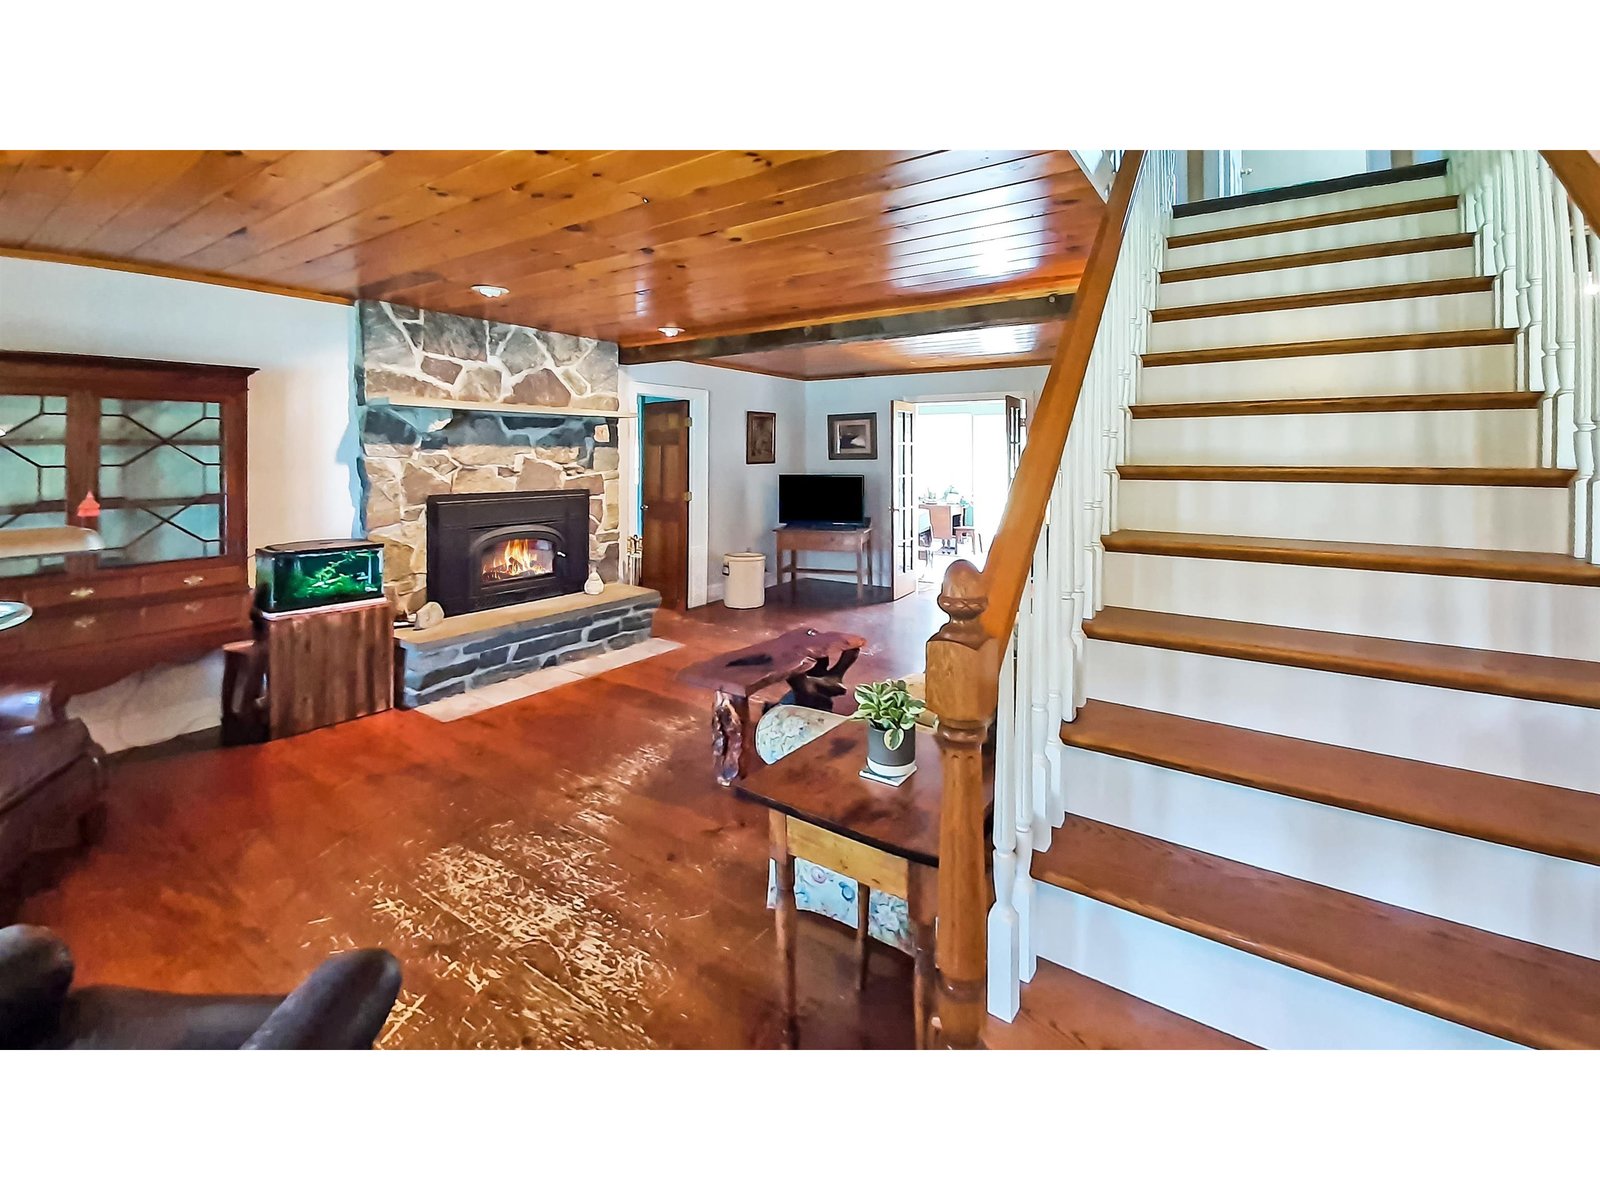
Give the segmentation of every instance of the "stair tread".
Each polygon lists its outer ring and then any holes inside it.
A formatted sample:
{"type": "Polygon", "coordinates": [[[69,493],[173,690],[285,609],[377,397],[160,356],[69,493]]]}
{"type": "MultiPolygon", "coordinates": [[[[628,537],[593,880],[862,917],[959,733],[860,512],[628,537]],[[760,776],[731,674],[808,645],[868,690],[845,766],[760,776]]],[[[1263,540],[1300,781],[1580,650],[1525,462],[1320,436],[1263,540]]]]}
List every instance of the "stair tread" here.
{"type": "Polygon", "coordinates": [[[1232,211],[1289,200],[1300,199],[1441,176],[1446,173],[1446,165],[1443,159],[1399,167],[1254,191],[1228,197],[1220,197],[1182,203],[1174,206],[1173,215],[1175,219],[1226,211],[1232,211]]]}
{"type": "Polygon", "coordinates": [[[1355,288],[1335,289],[1319,292],[1259,297],[1212,303],[1183,305],[1154,309],[1150,318],[1156,322],[1182,321],[1277,311],[1288,309],[1380,302],[1492,291],[1495,280],[1489,276],[1468,276],[1441,280],[1433,280],[1355,288]]]}
{"type": "Polygon", "coordinates": [[[1570,484],[1575,471],[1565,468],[1442,467],[1426,466],[1393,467],[1357,466],[1305,466],[1124,463],[1116,469],[1123,480],[1154,481],[1357,483],[1412,485],[1531,487],[1565,488],[1570,484]]]}
{"type": "Polygon", "coordinates": [[[1334,225],[1386,219],[1456,209],[1459,197],[1446,195],[1343,210],[1309,214],[1272,221],[1221,227],[1217,229],[1168,237],[1168,249],[1174,249],[1253,237],[1321,228],[1334,225]]]}
{"type": "Polygon", "coordinates": [[[1084,624],[1084,634],[1095,639],[1188,652],[1600,709],[1600,666],[1592,662],[1319,631],[1132,609],[1106,608],[1084,624]]]}
{"type": "Polygon", "coordinates": [[[1034,877],[1068,890],[1270,960],[1524,1045],[1567,1049],[1600,1047],[1600,961],[1510,938],[1225,859],[1078,816],[1068,816],[1047,852],[1034,858],[1034,877]]]}
{"type": "Polygon", "coordinates": [[[1105,551],[1114,552],[1377,570],[1405,573],[1501,579],[1600,587],[1600,567],[1562,553],[1476,549],[1136,530],[1120,530],[1101,538],[1105,551]]]}
{"type": "Polygon", "coordinates": [[[1537,391],[1477,392],[1287,399],[1144,403],[1135,403],[1129,410],[1134,419],[1154,419],[1226,416],[1281,415],[1285,414],[1414,411],[1459,411],[1479,409],[1535,409],[1542,396],[1537,391]]]}
{"type": "Polygon", "coordinates": [[[1230,726],[1091,699],[1061,730],[1062,741],[1070,746],[1565,859],[1600,865],[1600,795],[1230,726]]]}
{"type": "Polygon", "coordinates": [[[1251,258],[1161,272],[1160,282],[1166,284],[1239,274],[1288,269],[1373,258],[1471,248],[1474,244],[1474,235],[1463,233],[1332,248],[1266,257],[1251,258]]]}
{"type": "Polygon", "coordinates": [[[1024,985],[1022,1007],[1015,1021],[1009,1024],[991,1019],[986,1024],[984,1042],[987,1049],[1015,1050],[1149,1049],[1153,1050],[1254,1049],[1253,1045],[1071,970],[1040,959],[1033,980],[1024,985]]]}
{"type": "Polygon", "coordinates": [[[1267,359],[1370,353],[1393,353],[1402,351],[1515,345],[1517,330],[1493,328],[1478,330],[1458,330],[1219,347],[1149,353],[1142,355],[1141,364],[1147,368],[1182,366],[1267,359]]]}

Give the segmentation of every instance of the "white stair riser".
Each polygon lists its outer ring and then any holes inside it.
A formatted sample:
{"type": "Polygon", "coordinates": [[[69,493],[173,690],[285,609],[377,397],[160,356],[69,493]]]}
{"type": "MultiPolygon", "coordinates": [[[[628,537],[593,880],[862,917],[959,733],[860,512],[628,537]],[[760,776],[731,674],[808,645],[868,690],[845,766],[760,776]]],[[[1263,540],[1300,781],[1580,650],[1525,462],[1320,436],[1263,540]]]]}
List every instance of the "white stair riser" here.
{"type": "Polygon", "coordinates": [[[1449,194],[1448,181],[1442,176],[1353,189],[1296,199],[1262,203],[1219,212],[1175,218],[1171,224],[1170,234],[1178,235],[1278,221],[1325,213],[1381,206],[1449,194]]]}
{"type": "Polygon", "coordinates": [[[1508,345],[1458,346],[1411,350],[1312,355],[1146,367],[1141,370],[1138,400],[1143,403],[1301,398],[1513,390],[1515,383],[1515,347],[1508,345]]]}
{"type": "Polygon", "coordinates": [[[1358,245],[1372,245],[1411,238],[1445,236],[1461,232],[1461,218],[1454,209],[1330,225],[1222,241],[1167,248],[1162,261],[1163,271],[1358,245]]]}
{"type": "Polygon", "coordinates": [[[1348,261],[1293,268],[1248,272],[1177,282],[1163,282],[1159,285],[1157,307],[1162,308],[1368,287],[1434,280],[1470,277],[1479,274],[1473,249],[1462,248],[1348,261]]]}
{"type": "Polygon", "coordinates": [[[1218,723],[1582,790],[1596,790],[1597,771],[1592,747],[1600,743],[1600,710],[1228,658],[1090,639],[1087,682],[1089,697],[1218,723]]]}
{"type": "Polygon", "coordinates": [[[1064,768],[1070,812],[1238,862],[1514,938],[1600,959],[1600,867],[1553,857],[1111,756],[1067,747],[1064,768]]]}
{"type": "Polygon", "coordinates": [[[1312,566],[1128,554],[1105,555],[1104,598],[1108,606],[1515,653],[1600,661],[1600,589],[1503,580],[1408,574],[1312,566]]]}
{"type": "Polygon", "coordinates": [[[1452,485],[1121,480],[1118,488],[1117,523],[1119,528],[1157,531],[1501,550],[1564,552],[1568,539],[1568,492],[1557,488],[1463,487],[1452,485]]]}
{"type": "Polygon", "coordinates": [[[1328,305],[1184,320],[1154,321],[1150,324],[1147,351],[1153,353],[1234,346],[1494,328],[1498,325],[1489,291],[1349,304],[1328,305]]]}
{"type": "Polygon", "coordinates": [[[1170,1010],[1269,1049],[1463,1049],[1514,1048],[1513,1044],[1124,911],[1042,883],[1035,903],[1034,940],[1039,956],[1170,1010]]]}
{"type": "Polygon", "coordinates": [[[1133,421],[1127,462],[1138,464],[1238,465],[1439,466],[1532,467],[1537,465],[1537,414],[1531,409],[1285,414],[1142,419],[1133,421]]]}

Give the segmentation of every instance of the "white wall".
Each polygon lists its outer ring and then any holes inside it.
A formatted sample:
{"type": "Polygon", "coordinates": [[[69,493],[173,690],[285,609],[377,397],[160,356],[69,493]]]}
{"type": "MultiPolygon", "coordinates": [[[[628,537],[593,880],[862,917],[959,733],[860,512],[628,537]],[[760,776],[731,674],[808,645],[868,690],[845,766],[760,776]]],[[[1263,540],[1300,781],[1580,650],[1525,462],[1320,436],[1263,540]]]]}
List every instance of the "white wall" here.
{"type": "MultiPolygon", "coordinates": [[[[875,580],[886,584],[891,566],[889,539],[892,472],[890,410],[895,400],[944,395],[993,392],[1038,396],[1049,368],[1038,366],[911,374],[809,382],[804,385],[805,402],[804,471],[815,473],[860,473],[866,476],[867,505],[874,522],[875,580]],[[827,440],[827,418],[830,413],[875,412],[878,418],[878,457],[874,460],[829,460],[827,440]]],[[[850,555],[812,554],[804,557],[802,565],[850,567],[850,555]]]]}
{"type": "MultiPolygon", "coordinates": [[[[125,272],[0,257],[0,349],[83,354],[253,366],[248,405],[248,540],[252,547],[279,541],[346,536],[356,531],[355,436],[351,419],[351,369],[354,328],[352,307],[125,272]]],[[[108,750],[149,743],[217,724],[220,707],[220,655],[199,662],[154,670],[73,701],[72,708],[108,750]]]]}
{"type": "MultiPolygon", "coordinates": [[[[690,363],[664,363],[626,367],[623,394],[632,386],[648,394],[649,384],[701,388],[709,391],[709,464],[710,468],[707,597],[713,603],[723,595],[722,556],[727,552],[752,550],[766,554],[769,583],[776,566],[774,530],[777,518],[777,482],[779,474],[805,471],[805,385],[794,380],[690,363]],[[776,463],[769,466],[745,464],[745,415],[749,410],[777,413],[776,463]]],[[[624,479],[624,499],[631,507],[637,478],[624,479]]],[[[625,439],[638,434],[624,430],[625,439]]]]}
{"type": "Polygon", "coordinates": [[[249,387],[249,541],[252,547],[284,540],[348,536],[356,531],[355,477],[356,442],[352,424],[350,371],[354,310],[348,306],[126,272],[0,257],[0,349],[129,357],[258,367],[249,387]]]}

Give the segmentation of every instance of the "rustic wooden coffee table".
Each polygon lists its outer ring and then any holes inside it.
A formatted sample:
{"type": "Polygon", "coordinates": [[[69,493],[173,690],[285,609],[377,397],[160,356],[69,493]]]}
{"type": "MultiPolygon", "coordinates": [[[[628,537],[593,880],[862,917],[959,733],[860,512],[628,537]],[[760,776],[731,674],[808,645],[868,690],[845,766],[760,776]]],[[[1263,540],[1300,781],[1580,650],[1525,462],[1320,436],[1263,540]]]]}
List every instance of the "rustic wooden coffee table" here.
{"type": "Polygon", "coordinates": [[[858,979],[864,979],[867,945],[866,900],[871,889],[907,899],[914,946],[914,1015],[917,1049],[927,1045],[934,976],[934,923],[937,911],[939,819],[942,787],[940,752],[929,729],[917,730],[916,772],[898,787],[864,780],[859,774],[866,761],[866,724],[853,721],[835,727],[776,762],[761,767],[734,785],[739,796],[769,809],[770,857],[776,866],[778,902],[775,914],[787,1046],[797,1045],[794,868],[796,855],[858,882],[858,979]]]}
{"type": "Polygon", "coordinates": [[[799,705],[831,712],[833,699],[844,692],[843,676],[854,663],[865,643],[857,634],[798,628],[766,642],[748,646],[686,668],[677,677],[684,682],[713,689],[713,759],[719,783],[726,787],[755,766],[754,731],[749,705],[750,698],[762,690],[786,681],[799,705]]]}

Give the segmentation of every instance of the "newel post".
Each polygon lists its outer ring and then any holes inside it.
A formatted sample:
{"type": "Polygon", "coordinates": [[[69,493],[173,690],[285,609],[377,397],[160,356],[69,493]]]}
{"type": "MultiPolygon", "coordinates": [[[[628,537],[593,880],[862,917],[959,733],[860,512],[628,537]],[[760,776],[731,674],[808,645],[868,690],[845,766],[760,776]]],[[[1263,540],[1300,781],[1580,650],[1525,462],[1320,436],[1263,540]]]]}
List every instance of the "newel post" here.
{"type": "Polygon", "coordinates": [[[938,603],[950,619],[927,643],[927,702],[939,719],[935,737],[941,751],[942,779],[936,960],[938,971],[938,1013],[944,1044],[952,1048],[977,1048],[982,1033],[986,993],[986,927],[991,898],[986,869],[988,853],[984,831],[983,747],[998,703],[999,643],[979,624],[987,603],[982,575],[971,563],[958,559],[947,571],[938,603]]]}

